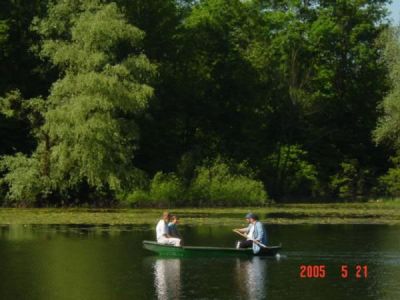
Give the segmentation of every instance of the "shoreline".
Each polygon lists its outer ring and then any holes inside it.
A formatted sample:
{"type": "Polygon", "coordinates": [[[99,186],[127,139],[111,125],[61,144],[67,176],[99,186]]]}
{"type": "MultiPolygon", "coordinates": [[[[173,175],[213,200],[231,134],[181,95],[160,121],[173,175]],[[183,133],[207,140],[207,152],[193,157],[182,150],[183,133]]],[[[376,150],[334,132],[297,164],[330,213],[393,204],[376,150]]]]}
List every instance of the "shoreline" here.
{"type": "MultiPolygon", "coordinates": [[[[182,225],[236,225],[243,223],[243,217],[247,212],[252,211],[259,215],[261,221],[266,224],[344,224],[377,224],[400,225],[400,205],[396,202],[383,202],[381,203],[351,203],[329,204],[276,204],[265,207],[215,208],[172,208],[168,210],[180,216],[182,225]]],[[[132,209],[121,208],[111,209],[76,208],[0,208],[0,225],[27,224],[73,224],[106,225],[153,224],[158,218],[163,209],[148,209],[144,208],[132,209]]]]}

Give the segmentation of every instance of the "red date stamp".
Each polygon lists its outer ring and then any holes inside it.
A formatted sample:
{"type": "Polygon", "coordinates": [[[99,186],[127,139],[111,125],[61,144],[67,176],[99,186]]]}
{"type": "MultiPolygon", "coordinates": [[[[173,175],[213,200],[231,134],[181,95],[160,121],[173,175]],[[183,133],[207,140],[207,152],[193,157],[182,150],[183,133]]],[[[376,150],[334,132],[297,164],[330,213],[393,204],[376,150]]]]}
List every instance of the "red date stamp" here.
{"type": "MultiPolygon", "coordinates": [[[[341,278],[345,279],[349,278],[364,279],[368,278],[368,265],[357,265],[353,266],[345,265],[341,265],[337,273],[341,278]]],[[[299,274],[300,278],[324,278],[327,276],[328,272],[326,265],[299,265],[299,274]]]]}

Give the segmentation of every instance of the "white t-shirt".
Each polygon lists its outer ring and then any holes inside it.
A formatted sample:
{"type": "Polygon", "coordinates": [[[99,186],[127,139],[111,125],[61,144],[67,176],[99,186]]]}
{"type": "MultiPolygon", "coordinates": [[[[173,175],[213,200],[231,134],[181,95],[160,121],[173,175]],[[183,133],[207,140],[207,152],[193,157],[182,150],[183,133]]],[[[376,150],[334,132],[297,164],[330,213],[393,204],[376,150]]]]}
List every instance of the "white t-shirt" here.
{"type": "Polygon", "coordinates": [[[249,231],[247,235],[249,237],[246,239],[250,240],[253,240],[254,238],[254,224],[250,224],[249,227],[249,231]]]}
{"type": "Polygon", "coordinates": [[[156,228],[156,232],[157,240],[158,240],[163,237],[165,237],[166,234],[168,234],[168,227],[167,223],[163,220],[160,220],[157,224],[156,228]]]}

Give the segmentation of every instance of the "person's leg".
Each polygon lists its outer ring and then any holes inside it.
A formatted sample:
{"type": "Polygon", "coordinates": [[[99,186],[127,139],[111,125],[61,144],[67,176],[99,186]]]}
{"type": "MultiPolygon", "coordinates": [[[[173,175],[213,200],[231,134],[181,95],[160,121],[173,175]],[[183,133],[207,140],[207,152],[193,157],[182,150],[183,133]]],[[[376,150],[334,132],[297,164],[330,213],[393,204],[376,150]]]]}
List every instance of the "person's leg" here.
{"type": "Polygon", "coordinates": [[[177,246],[181,246],[181,240],[178,238],[169,238],[163,237],[159,239],[158,240],[157,242],[161,244],[172,245],[177,246]]]}
{"type": "Polygon", "coordinates": [[[157,242],[157,243],[162,244],[168,244],[168,239],[164,237],[162,237],[158,239],[157,242]]]}
{"type": "Polygon", "coordinates": [[[172,243],[173,245],[178,247],[181,246],[181,239],[177,238],[168,238],[168,239],[171,245],[172,243]]]}
{"type": "Polygon", "coordinates": [[[239,245],[239,248],[248,248],[252,247],[253,243],[251,240],[243,240],[245,241],[241,241],[239,245]]]}

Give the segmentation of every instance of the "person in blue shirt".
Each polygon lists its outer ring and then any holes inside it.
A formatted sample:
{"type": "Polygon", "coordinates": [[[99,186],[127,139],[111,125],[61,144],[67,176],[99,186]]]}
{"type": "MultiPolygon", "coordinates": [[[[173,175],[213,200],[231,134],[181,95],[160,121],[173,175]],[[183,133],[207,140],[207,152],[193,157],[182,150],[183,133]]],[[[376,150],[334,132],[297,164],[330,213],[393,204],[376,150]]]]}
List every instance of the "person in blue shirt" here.
{"type": "Polygon", "coordinates": [[[265,246],[267,242],[267,233],[262,223],[258,220],[258,216],[252,213],[248,213],[245,217],[250,226],[244,228],[234,229],[247,236],[247,239],[239,242],[237,246],[239,248],[253,248],[254,253],[258,253],[261,248],[259,244],[252,241],[257,241],[265,246]]]}
{"type": "Polygon", "coordinates": [[[181,234],[179,232],[177,226],[179,223],[179,219],[176,215],[172,215],[170,221],[168,225],[168,232],[169,236],[176,238],[178,238],[182,240],[181,234]]]}

